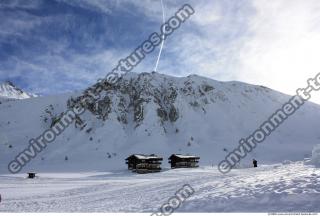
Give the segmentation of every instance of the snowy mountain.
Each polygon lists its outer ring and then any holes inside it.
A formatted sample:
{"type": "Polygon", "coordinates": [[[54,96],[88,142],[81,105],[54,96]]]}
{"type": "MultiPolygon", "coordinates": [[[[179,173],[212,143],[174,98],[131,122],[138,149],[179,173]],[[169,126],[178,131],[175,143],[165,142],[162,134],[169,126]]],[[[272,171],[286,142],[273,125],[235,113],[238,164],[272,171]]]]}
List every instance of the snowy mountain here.
{"type": "MultiPolygon", "coordinates": [[[[87,111],[82,115],[37,157],[24,169],[53,171],[108,170],[125,169],[124,158],[133,153],[154,153],[164,157],[163,167],[169,167],[166,159],[171,153],[192,154],[200,156],[200,165],[207,165],[216,164],[226,156],[226,151],[230,151],[238,145],[238,140],[249,135],[291,96],[286,95],[268,88],[239,82],[221,82],[194,75],[180,78],[154,73],[129,73],[115,85],[107,86],[106,90],[102,92],[100,99],[94,99],[87,94],[89,89],[84,94],[76,93],[11,101],[0,105],[0,172],[6,172],[7,164],[20,152],[27,147],[29,138],[36,138],[57,121],[62,112],[78,103],[84,96],[88,99],[86,105],[87,111]]],[[[311,153],[312,149],[320,140],[319,130],[320,124],[320,106],[312,103],[307,103],[285,122],[243,161],[244,166],[254,157],[261,163],[267,163],[280,162],[286,160],[301,160],[311,153]]],[[[96,86],[89,88],[94,91],[96,86]]]]}
{"type": "Polygon", "coordinates": [[[16,86],[11,82],[9,81],[3,82],[5,83],[0,84],[0,99],[25,99],[35,97],[37,97],[37,95],[35,94],[25,92],[16,86]]]}

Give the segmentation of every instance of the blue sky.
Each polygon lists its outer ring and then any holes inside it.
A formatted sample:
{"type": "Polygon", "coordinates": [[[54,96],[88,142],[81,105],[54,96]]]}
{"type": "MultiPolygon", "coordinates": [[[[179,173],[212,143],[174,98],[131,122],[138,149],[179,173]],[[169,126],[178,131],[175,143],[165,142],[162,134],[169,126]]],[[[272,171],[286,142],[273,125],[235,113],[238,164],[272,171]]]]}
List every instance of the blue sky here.
{"type": "MultiPolygon", "coordinates": [[[[103,77],[116,65],[118,60],[128,55],[154,31],[158,31],[161,24],[162,15],[160,0],[31,0],[0,0],[0,81],[10,80],[26,90],[46,95],[67,92],[84,88],[92,84],[99,78],[103,77]]],[[[258,0],[254,1],[246,0],[164,0],[167,18],[185,3],[192,5],[197,12],[165,42],[164,48],[158,70],[161,73],[178,76],[197,74],[220,80],[235,80],[264,85],[289,94],[294,94],[295,89],[305,85],[305,81],[319,71],[320,62],[315,56],[320,48],[319,1],[280,0],[274,1],[258,0]]],[[[158,50],[156,50],[133,71],[138,72],[153,71],[158,50]]]]}

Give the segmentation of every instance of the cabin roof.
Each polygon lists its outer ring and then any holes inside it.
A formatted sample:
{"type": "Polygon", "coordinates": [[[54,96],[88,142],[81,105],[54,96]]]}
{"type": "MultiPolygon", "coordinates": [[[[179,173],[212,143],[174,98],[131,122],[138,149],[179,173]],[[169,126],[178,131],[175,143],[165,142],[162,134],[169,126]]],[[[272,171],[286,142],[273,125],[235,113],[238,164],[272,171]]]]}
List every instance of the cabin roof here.
{"type": "Polygon", "coordinates": [[[138,159],[161,159],[162,161],[162,157],[160,157],[154,154],[149,155],[143,154],[132,154],[134,155],[130,155],[127,159],[129,159],[131,157],[136,157],[138,159]]]}
{"type": "Polygon", "coordinates": [[[176,154],[172,154],[169,158],[175,157],[182,158],[187,158],[185,159],[189,158],[192,159],[190,158],[200,159],[200,157],[192,155],[188,155],[176,154]]]}

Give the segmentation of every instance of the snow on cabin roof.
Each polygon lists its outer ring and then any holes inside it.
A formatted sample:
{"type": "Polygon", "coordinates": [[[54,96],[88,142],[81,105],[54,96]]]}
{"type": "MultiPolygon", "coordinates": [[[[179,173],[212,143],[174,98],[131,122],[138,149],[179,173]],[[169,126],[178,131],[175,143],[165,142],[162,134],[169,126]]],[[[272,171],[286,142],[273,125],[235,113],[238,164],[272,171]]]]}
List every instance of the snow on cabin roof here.
{"type": "Polygon", "coordinates": [[[158,156],[153,154],[149,155],[141,154],[134,154],[130,156],[134,156],[139,159],[162,159],[162,158],[158,156]]]}
{"type": "Polygon", "coordinates": [[[181,158],[200,158],[198,156],[192,155],[188,155],[176,154],[172,154],[175,156],[181,158]]]}

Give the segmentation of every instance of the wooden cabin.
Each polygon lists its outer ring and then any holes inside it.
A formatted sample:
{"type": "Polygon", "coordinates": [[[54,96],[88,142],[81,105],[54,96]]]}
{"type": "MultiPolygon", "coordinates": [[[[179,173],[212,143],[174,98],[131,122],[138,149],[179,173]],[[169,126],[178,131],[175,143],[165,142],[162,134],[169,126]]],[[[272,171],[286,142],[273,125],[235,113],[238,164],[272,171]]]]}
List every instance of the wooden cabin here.
{"type": "Polygon", "coordinates": [[[199,167],[199,165],[198,165],[200,157],[191,155],[173,154],[168,158],[170,165],[171,163],[171,168],[192,168],[199,167]]]}
{"type": "Polygon", "coordinates": [[[145,173],[160,172],[161,168],[161,161],[164,159],[154,154],[149,155],[141,154],[134,154],[126,158],[126,164],[128,164],[128,169],[138,173],[145,173]]]}
{"type": "Polygon", "coordinates": [[[28,178],[32,179],[36,177],[36,173],[32,172],[28,172],[30,173],[26,173],[28,174],[28,178]]]}

